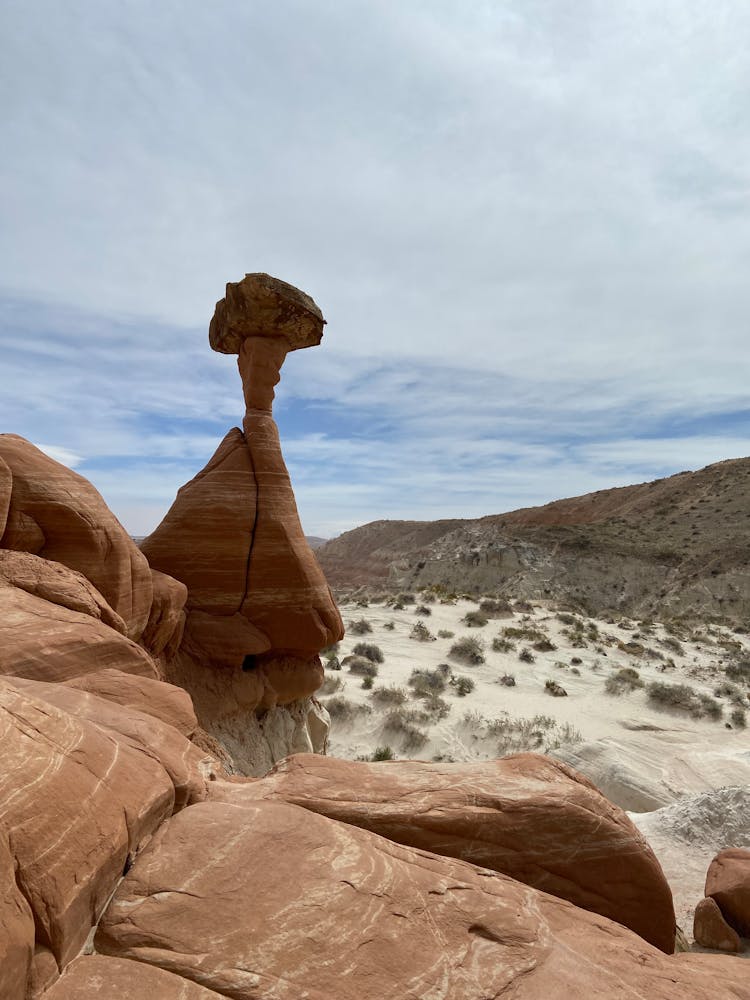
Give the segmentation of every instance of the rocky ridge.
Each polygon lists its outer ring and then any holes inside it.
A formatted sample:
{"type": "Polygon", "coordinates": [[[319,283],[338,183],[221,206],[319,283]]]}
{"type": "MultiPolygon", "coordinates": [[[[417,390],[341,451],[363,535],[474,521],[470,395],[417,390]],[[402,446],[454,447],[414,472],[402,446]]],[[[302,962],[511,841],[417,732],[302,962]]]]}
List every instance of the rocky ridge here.
{"type": "Polygon", "coordinates": [[[315,551],[330,582],[339,590],[411,590],[434,586],[446,592],[511,594],[529,599],[565,601],[594,616],[613,612],[663,618],[686,615],[736,622],[746,621],[750,610],[750,459],[742,458],[638,485],[602,491],[521,510],[470,520],[446,520],[430,522],[376,521],[340,535],[315,551]]]}

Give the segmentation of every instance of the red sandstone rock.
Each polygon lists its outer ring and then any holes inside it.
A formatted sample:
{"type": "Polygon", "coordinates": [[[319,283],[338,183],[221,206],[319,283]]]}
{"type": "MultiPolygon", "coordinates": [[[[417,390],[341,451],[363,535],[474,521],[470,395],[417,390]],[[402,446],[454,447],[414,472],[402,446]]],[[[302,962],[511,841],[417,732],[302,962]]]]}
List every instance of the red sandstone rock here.
{"type": "MultiPolygon", "coordinates": [[[[147,561],[89,482],[46,455],[18,435],[4,434],[0,437],[0,456],[10,473],[10,497],[5,496],[0,508],[7,506],[4,531],[0,540],[0,548],[29,552],[63,564],[83,574],[101,594],[110,606],[125,621],[128,637],[138,640],[147,622],[152,599],[152,580],[147,561]]],[[[3,477],[7,493],[9,479],[6,473],[3,477]]]]}
{"type": "Polygon", "coordinates": [[[234,1000],[335,997],[339,1000],[424,1000],[429,997],[456,1000],[509,996],[522,1000],[578,998],[601,1000],[629,996],[660,1000],[724,1000],[750,997],[745,970],[714,956],[665,956],[620,925],[485,869],[399,845],[365,831],[284,803],[260,802],[243,808],[221,803],[200,803],[177,815],[163,826],[123,880],[100,924],[94,943],[100,952],[137,959],[197,981],[234,1000]]]}
{"type": "Polygon", "coordinates": [[[65,963],[77,953],[121,876],[127,858],[135,854],[140,844],[173,812],[174,788],[163,767],[150,754],[137,750],[113,733],[22,692],[5,681],[0,681],[0,742],[3,766],[0,770],[0,829],[7,830],[11,852],[15,857],[18,885],[34,911],[38,943],[50,947],[59,963],[65,963]]]}
{"type": "Polygon", "coordinates": [[[696,907],[694,915],[693,935],[697,943],[704,947],[731,952],[737,952],[741,950],[741,944],[739,936],[735,930],[727,924],[715,900],[707,897],[700,901],[696,907]]]}
{"type": "Polygon", "coordinates": [[[17,886],[14,869],[14,861],[9,849],[5,831],[0,827],[0,996],[5,1000],[25,1000],[27,982],[34,950],[34,921],[30,907],[17,886]]]}
{"type": "Polygon", "coordinates": [[[709,867],[706,880],[705,893],[716,901],[726,922],[742,937],[750,937],[750,850],[738,848],[723,850],[714,858],[709,867]]]}
{"type": "Polygon", "coordinates": [[[175,791],[174,810],[205,798],[206,792],[205,782],[211,770],[211,759],[173,727],[151,715],[119,705],[90,693],[64,685],[44,683],[17,678],[8,678],[7,682],[29,696],[54,706],[78,720],[84,720],[109,730],[117,736],[122,737],[121,743],[158,760],[169,776],[175,791]]]}
{"type": "Polygon", "coordinates": [[[219,994],[180,977],[143,963],[95,955],[79,957],[69,965],[54,987],[45,994],[45,1000],[220,1000],[219,994]]]}
{"type": "Polygon", "coordinates": [[[11,674],[46,681],[64,681],[95,671],[110,668],[147,677],[157,678],[157,666],[141,647],[95,617],[46,600],[26,590],[10,585],[0,576],[0,675],[11,674]]]}
{"type": "Polygon", "coordinates": [[[198,726],[190,697],[187,692],[177,686],[149,678],[124,673],[114,669],[104,669],[65,682],[66,686],[91,693],[121,706],[151,715],[172,726],[185,736],[191,737],[198,726]]]}
{"type": "Polygon", "coordinates": [[[555,760],[530,753],[481,763],[447,764],[411,761],[371,764],[303,754],[285,759],[263,780],[242,784],[211,782],[209,798],[239,804],[268,800],[285,801],[381,835],[393,841],[473,863],[494,870],[621,923],[670,955],[674,951],[675,921],[671,892],[653,852],[623,811],[609,803],[587,779],[555,760]]]}
{"type": "Polygon", "coordinates": [[[185,623],[184,607],[187,599],[187,589],[184,584],[157,570],[152,570],[153,597],[148,620],[140,640],[153,655],[163,654],[169,660],[176,652],[182,639],[185,623]]]}

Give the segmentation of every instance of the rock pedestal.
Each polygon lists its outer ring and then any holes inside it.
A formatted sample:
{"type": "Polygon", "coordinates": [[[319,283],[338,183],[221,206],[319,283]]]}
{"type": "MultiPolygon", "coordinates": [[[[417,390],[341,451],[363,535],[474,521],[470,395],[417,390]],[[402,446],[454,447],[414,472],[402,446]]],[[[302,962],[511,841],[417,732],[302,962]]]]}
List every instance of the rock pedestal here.
{"type": "MultiPolygon", "coordinates": [[[[317,653],[343,636],[343,626],[331,592],[303,533],[272,410],[274,393],[287,352],[319,344],[325,320],[312,299],[294,287],[265,274],[249,274],[240,282],[227,284],[226,297],[218,303],[209,330],[210,345],[219,352],[237,354],[246,408],[242,429],[231,429],[206,467],[181,490],[163,521],[141,546],[151,566],[182,582],[187,588],[185,635],[180,652],[167,669],[168,678],[190,690],[201,725],[242,757],[237,768],[247,773],[263,773],[276,756],[261,752],[262,762],[239,750],[243,727],[255,728],[258,746],[270,745],[261,728],[264,715],[306,701],[322,683],[323,673],[317,653]]],[[[301,727],[294,723],[293,749],[317,749],[301,727]]]]}

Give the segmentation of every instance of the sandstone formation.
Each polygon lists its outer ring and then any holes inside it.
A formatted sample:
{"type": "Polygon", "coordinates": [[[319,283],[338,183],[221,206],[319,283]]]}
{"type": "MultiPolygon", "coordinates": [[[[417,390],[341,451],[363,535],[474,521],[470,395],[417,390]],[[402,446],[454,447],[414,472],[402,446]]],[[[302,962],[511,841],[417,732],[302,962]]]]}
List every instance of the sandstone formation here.
{"type": "Polygon", "coordinates": [[[14,859],[10,851],[5,831],[0,827],[0,996],[13,1000],[24,997],[34,949],[34,919],[30,906],[16,884],[14,859]]]}
{"type": "MultiPolygon", "coordinates": [[[[33,911],[38,943],[50,949],[60,965],[76,956],[114,889],[129,858],[175,809],[176,786],[157,754],[156,744],[145,747],[102,724],[85,720],[78,706],[71,713],[6,681],[0,681],[0,745],[3,749],[3,767],[0,771],[0,829],[6,833],[15,864],[17,884],[33,911]]],[[[94,700],[92,696],[61,687],[68,696],[94,700]]]]}
{"type": "MultiPolygon", "coordinates": [[[[286,353],[320,343],[324,321],[314,301],[294,287],[264,274],[249,274],[240,282],[227,284],[226,298],[218,303],[210,328],[210,346],[223,353],[237,353],[246,405],[243,427],[230,430],[205,468],[178,492],[177,498],[161,524],[141,545],[150,565],[184,584],[187,590],[185,636],[178,657],[167,667],[167,677],[191,691],[201,725],[226,745],[232,744],[238,770],[262,774],[269,764],[271,738],[260,719],[280,707],[305,705],[324,679],[317,652],[343,635],[341,620],[327,584],[302,531],[289,477],[282,457],[277,428],[271,413],[274,391],[286,353]],[[258,746],[267,747],[262,762],[238,752],[237,731],[251,731],[258,746]]],[[[310,739],[301,749],[314,749],[310,739]]]]}
{"type": "Polygon", "coordinates": [[[3,433],[0,437],[0,462],[5,470],[3,496],[0,506],[0,548],[27,552],[64,565],[82,574],[102,596],[109,606],[124,621],[126,635],[135,641],[140,638],[147,623],[152,600],[152,580],[148,563],[91,484],[17,435],[3,433]]]}
{"type": "Polygon", "coordinates": [[[399,845],[370,833],[287,804],[261,801],[243,808],[223,803],[200,803],[165,824],[129,870],[100,924],[95,940],[96,950],[160,967],[237,1000],[266,997],[402,998],[406,1000],[440,997],[450,1000],[507,995],[523,1000],[544,998],[639,996],[655,1000],[709,1000],[750,997],[746,974],[722,959],[698,956],[665,956],[619,925],[486,869],[399,845]],[[248,858],[268,858],[270,844],[274,846],[271,864],[247,864],[248,858]]]}
{"type": "Polygon", "coordinates": [[[714,899],[727,923],[742,937],[750,937],[750,850],[737,848],[723,850],[712,860],[707,873],[705,890],[706,896],[714,899]]]}
{"type": "Polygon", "coordinates": [[[728,925],[714,899],[705,896],[696,907],[694,917],[693,934],[697,943],[703,947],[730,952],[737,952],[741,950],[741,941],[736,931],[728,925]]]}
{"type": "Polygon", "coordinates": [[[585,778],[558,762],[530,753],[479,764],[444,764],[409,761],[380,764],[357,763],[312,755],[297,755],[282,762],[264,780],[240,785],[217,781],[209,786],[209,798],[240,805],[266,800],[285,801],[348,824],[369,830],[393,841],[486,867],[621,923],[667,953],[674,951],[675,923],[671,893],[653,853],[626,815],[607,801],[585,778]]]}
{"type": "Polygon", "coordinates": [[[44,994],[45,1000],[120,1000],[220,1000],[220,994],[157,968],[126,960],[95,955],[81,957],[72,962],[52,988],[44,994]]]}

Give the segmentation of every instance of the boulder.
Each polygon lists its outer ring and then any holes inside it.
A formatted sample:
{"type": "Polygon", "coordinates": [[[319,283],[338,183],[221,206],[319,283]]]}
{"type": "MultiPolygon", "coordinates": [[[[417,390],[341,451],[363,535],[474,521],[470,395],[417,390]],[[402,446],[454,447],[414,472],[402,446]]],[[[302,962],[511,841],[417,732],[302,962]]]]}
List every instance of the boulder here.
{"type": "Polygon", "coordinates": [[[732,848],[720,852],[712,861],[707,872],[705,894],[714,899],[727,923],[742,937],[750,937],[750,849],[732,848]]]}
{"type": "Polygon", "coordinates": [[[206,781],[212,769],[212,760],[172,726],[146,713],[119,705],[90,693],[64,685],[44,683],[18,678],[8,678],[8,683],[29,696],[52,705],[76,719],[86,721],[108,730],[116,737],[123,737],[119,742],[157,760],[167,773],[174,787],[174,810],[179,809],[191,803],[202,800],[206,794],[206,781]]]}
{"type": "Polygon", "coordinates": [[[0,825],[0,996],[5,1000],[25,1000],[27,982],[33,957],[35,933],[33,916],[29,904],[19,889],[15,879],[14,861],[9,849],[7,835],[0,825]]]}
{"type": "Polygon", "coordinates": [[[12,434],[1,434],[0,439],[0,457],[9,473],[3,476],[6,494],[0,507],[7,510],[0,548],[29,552],[60,563],[79,572],[90,582],[125,623],[128,638],[139,639],[148,620],[152,599],[152,579],[147,560],[111,512],[96,489],[85,479],[48,456],[23,438],[12,434]]]}
{"type": "Polygon", "coordinates": [[[489,868],[623,924],[666,953],[674,951],[675,921],[671,892],[653,852],[626,814],[608,802],[588,780],[557,761],[530,753],[478,763],[449,764],[402,761],[383,763],[353,762],[303,753],[282,761],[264,780],[245,783],[211,782],[208,791],[210,799],[248,805],[261,800],[285,801],[404,844],[489,868]]]}
{"type": "Polygon", "coordinates": [[[0,578],[0,675],[15,675],[43,681],[60,682],[108,668],[145,677],[158,678],[158,668],[146,651],[133,641],[96,617],[50,601],[13,585],[0,578]]]}
{"type": "Polygon", "coordinates": [[[745,971],[715,956],[666,956],[620,925],[486,869],[399,845],[366,831],[288,804],[265,801],[242,807],[210,801],[192,806],[165,823],[121,882],[99,925],[94,944],[100,953],[138,960],[189,979],[232,999],[334,997],[340,1000],[379,998],[460,1000],[511,995],[518,1000],[577,997],[595,1000],[627,995],[659,1000],[712,1000],[750,997],[745,971]]]}
{"type": "Polygon", "coordinates": [[[737,952],[741,950],[741,944],[739,936],[735,930],[727,924],[715,900],[709,897],[704,897],[696,907],[694,916],[693,933],[696,942],[703,947],[730,952],[737,952]]]}
{"type": "Polygon", "coordinates": [[[128,674],[116,669],[106,668],[64,682],[66,686],[88,692],[113,703],[151,715],[175,728],[186,737],[191,737],[198,727],[197,721],[190,697],[182,688],[152,678],[128,674]]]}
{"type": "Polygon", "coordinates": [[[61,966],[77,954],[114,889],[127,862],[173,810],[175,797],[173,785],[162,765],[149,753],[137,749],[113,732],[71,714],[0,679],[0,745],[4,754],[0,775],[0,829],[7,831],[9,846],[15,862],[17,883],[35,915],[37,942],[50,949],[61,966]]]}
{"type": "Polygon", "coordinates": [[[66,969],[55,985],[44,994],[45,1000],[131,1000],[220,1000],[220,996],[213,991],[165,971],[143,963],[97,955],[87,955],[75,959],[66,969]]]}

